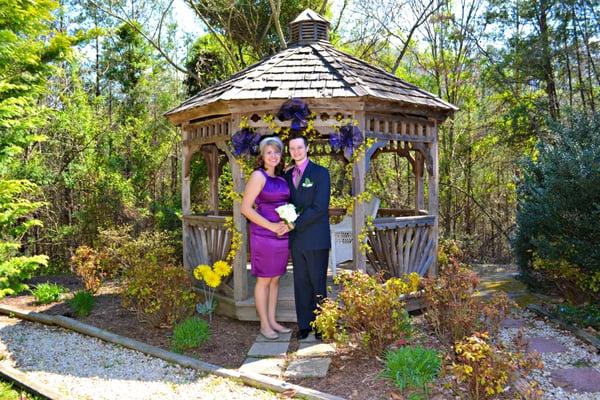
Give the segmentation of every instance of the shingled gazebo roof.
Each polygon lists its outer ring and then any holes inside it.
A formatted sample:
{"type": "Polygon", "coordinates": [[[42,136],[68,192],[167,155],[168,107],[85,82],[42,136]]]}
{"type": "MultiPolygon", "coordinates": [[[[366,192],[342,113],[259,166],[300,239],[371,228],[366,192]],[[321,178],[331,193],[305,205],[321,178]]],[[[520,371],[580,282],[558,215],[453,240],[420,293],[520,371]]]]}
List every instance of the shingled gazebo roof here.
{"type": "Polygon", "coordinates": [[[201,91],[165,115],[169,116],[220,101],[286,99],[293,97],[302,98],[357,98],[368,97],[431,109],[444,113],[452,113],[459,109],[455,106],[426,91],[419,88],[381,69],[336,49],[327,40],[316,40],[308,43],[300,41],[274,55],[266,58],[223,81],[201,91]]]}

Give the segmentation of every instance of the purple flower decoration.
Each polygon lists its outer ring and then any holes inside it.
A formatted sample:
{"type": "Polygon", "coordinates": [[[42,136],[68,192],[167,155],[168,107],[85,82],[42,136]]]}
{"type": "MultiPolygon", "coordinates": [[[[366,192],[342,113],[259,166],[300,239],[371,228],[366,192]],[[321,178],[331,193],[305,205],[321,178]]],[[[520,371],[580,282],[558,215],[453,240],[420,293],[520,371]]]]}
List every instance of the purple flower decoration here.
{"type": "Polygon", "coordinates": [[[353,154],[354,150],[360,146],[363,142],[364,138],[360,128],[350,123],[339,128],[339,132],[334,132],[330,134],[329,142],[333,149],[336,151],[343,149],[345,158],[349,159],[353,154]]]}
{"type": "Polygon", "coordinates": [[[307,126],[307,119],[310,115],[310,111],[307,104],[300,99],[296,98],[291,98],[284,103],[281,107],[277,115],[278,118],[282,121],[286,121],[291,119],[291,130],[299,130],[307,126]]]}
{"type": "Polygon", "coordinates": [[[234,155],[238,156],[246,154],[249,155],[254,155],[258,154],[259,143],[261,138],[261,136],[253,130],[249,128],[243,128],[235,133],[232,137],[232,143],[234,150],[234,155]]]}

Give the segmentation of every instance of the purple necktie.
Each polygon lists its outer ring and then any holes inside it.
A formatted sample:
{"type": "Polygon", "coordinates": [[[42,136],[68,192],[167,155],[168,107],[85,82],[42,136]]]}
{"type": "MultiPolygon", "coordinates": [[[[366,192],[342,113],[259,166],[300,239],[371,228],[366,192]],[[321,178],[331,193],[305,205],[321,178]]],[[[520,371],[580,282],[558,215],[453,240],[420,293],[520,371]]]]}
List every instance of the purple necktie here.
{"type": "Polygon", "coordinates": [[[293,174],[293,182],[295,187],[297,188],[299,184],[302,172],[301,174],[301,172],[300,168],[296,167],[294,167],[293,174]]]}

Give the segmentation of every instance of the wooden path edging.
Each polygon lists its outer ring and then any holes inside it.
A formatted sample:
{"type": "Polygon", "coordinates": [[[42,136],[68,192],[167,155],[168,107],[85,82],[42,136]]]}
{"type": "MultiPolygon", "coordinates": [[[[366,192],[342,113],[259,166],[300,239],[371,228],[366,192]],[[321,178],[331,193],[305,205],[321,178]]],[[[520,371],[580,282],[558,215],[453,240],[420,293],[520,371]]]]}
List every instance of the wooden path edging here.
{"type": "Polygon", "coordinates": [[[537,304],[529,304],[526,308],[541,316],[547,317],[548,318],[563,328],[571,332],[580,339],[594,346],[600,351],[600,340],[595,337],[591,334],[577,327],[567,323],[561,320],[545,310],[537,304]]]}
{"type": "MultiPolygon", "coordinates": [[[[133,339],[127,338],[64,316],[43,314],[35,312],[22,310],[6,305],[0,305],[0,313],[5,315],[48,325],[55,325],[134,350],[186,367],[224,377],[240,381],[247,385],[280,393],[284,392],[295,397],[318,400],[343,400],[343,398],[301,386],[288,383],[281,380],[250,372],[242,372],[217,366],[194,358],[165,350],[133,339]]],[[[55,399],[62,399],[61,396],[55,399]]]]}
{"type": "Polygon", "coordinates": [[[50,400],[67,400],[69,398],[56,392],[45,385],[33,381],[27,377],[27,375],[22,372],[7,365],[0,365],[0,376],[4,379],[12,382],[17,386],[31,394],[50,400]]]}

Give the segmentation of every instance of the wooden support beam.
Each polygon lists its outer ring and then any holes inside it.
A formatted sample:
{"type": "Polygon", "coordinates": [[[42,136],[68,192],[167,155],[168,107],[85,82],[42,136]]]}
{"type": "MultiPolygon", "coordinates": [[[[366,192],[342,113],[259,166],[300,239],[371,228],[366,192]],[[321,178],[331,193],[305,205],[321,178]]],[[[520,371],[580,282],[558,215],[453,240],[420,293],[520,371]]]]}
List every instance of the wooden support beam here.
{"type": "Polygon", "coordinates": [[[439,230],[439,175],[438,152],[438,140],[437,123],[432,129],[432,133],[436,140],[428,146],[431,163],[431,169],[428,175],[428,187],[429,193],[428,200],[429,206],[428,208],[429,214],[435,217],[432,233],[433,246],[431,256],[433,261],[428,273],[431,276],[437,276],[438,272],[437,257],[438,250],[439,230]]]}
{"type": "Polygon", "coordinates": [[[435,138],[424,136],[420,136],[409,134],[401,134],[381,133],[370,131],[366,133],[366,137],[370,138],[374,138],[382,140],[398,141],[402,141],[420,143],[427,143],[434,142],[435,138]]]}
{"type": "Polygon", "coordinates": [[[376,152],[381,149],[388,145],[389,141],[385,140],[378,140],[370,147],[365,151],[365,176],[368,172],[371,164],[371,161],[376,152]]]}
{"type": "MultiPolygon", "coordinates": [[[[359,236],[365,225],[365,211],[364,202],[360,202],[356,200],[354,201],[353,224],[353,257],[355,269],[366,272],[366,255],[360,250],[361,244],[359,238],[359,236]]],[[[365,160],[359,159],[353,163],[352,192],[353,196],[356,196],[364,192],[365,188],[366,164],[365,160]]],[[[358,122],[358,126],[361,131],[364,132],[366,127],[365,112],[356,112],[355,117],[358,122]]]]}
{"type": "Polygon", "coordinates": [[[415,152],[415,171],[414,169],[415,176],[415,211],[418,215],[419,210],[424,209],[424,158],[420,152],[415,152]]]}
{"type": "Polygon", "coordinates": [[[209,204],[211,212],[217,216],[219,208],[218,189],[219,167],[219,151],[216,145],[212,144],[202,146],[201,151],[207,165],[209,182],[209,204]]]}
{"type": "MultiPolygon", "coordinates": [[[[233,222],[235,227],[240,233],[242,237],[241,243],[234,260],[232,264],[233,270],[234,301],[242,301],[248,299],[247,258],[247,223],[246,219],[241,212],[241,202],[237,199],[233,201],[233,222]]],[[[225,142],[216,142],[217,147],[225,153],[229,160],[232,173],[234,191],[241,194],[243,193],[245,186],[243,171],[225,142]]],[[[238,114],[233,114],[230,129],[237,130],[240,122],[241,116],[238,114]]]]}
{"type": "MultiPolygon", "coordinates": [[[[184,142],[182,145],[182,187],[181,191],[182,211],[183,216],[191,215],[191,199],[190,188],[191,184],[190,167],[190,160],[192,155],[190,147],[185,144],[185,141],[189,134],[187,123],[182,126],[182,134],[184,142]]],[[[190,257],[191,253],[190,242],[190,235],[189,228],[183,220],[182,222],[183,266],[189,270],[194,267],[192,264],[190,257]]]]}

